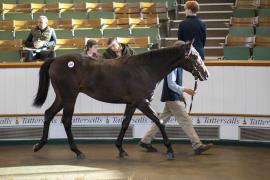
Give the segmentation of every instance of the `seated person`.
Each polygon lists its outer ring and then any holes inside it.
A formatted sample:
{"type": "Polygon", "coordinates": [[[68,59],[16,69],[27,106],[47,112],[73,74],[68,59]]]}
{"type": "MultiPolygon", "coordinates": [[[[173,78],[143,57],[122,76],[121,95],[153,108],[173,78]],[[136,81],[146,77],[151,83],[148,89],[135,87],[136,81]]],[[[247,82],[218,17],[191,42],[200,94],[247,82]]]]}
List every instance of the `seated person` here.
{"type": "Polygon", "coordinates": [[[46,60],[44,59],[48,58],[52,58],[55,57],[55,52],[52,50],[56,43],[56,35],[54,29],[48,26],[48,20],[46,16],[40,16],[38,19],[38,25],[34,28],[32,29],[27,38],[25,44],[26,48],[24,48],[22,53],[27,55],[26,56],[24,61],[28,62],[38,59],[46,60]]]}
{"type": "Polygon", "coordinates": [[[86,44],[85,48],[85,52],[84,50],[83,54],[89,57],[93,57],[91,58],[98,60],[102,58],[102,56],[98,51],[98,45],[96,41],[94,40],[89,39],[86,44]]]}
{"type": "Polygon", "coordinates": [[[106,59],[111,59],[119,57],[126,55],[135,55],[135,51],[126,44],[120,43],[118,42],[116,38],[110,38],[107,43],[108,47],[103,54],[103,57],[106,59]]]}

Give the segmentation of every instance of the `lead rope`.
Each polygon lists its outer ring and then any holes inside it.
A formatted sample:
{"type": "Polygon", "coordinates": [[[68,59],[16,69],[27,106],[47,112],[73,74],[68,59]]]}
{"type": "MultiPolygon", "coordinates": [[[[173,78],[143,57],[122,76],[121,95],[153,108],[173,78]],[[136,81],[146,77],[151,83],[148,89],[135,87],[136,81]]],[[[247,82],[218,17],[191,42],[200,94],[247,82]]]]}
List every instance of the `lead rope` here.
{"type": "MultiPolygon", "coordinates": [[[[191,112],[193,103],[194,95],[192,95],[191,98],[191,102],[189,110],[189,115],[190,113],[191,112]]],[[[197,88],[198,84],[197,86],[198,79],[195,79],[194,90],[195,92],[197,89],[197,88]]]]}

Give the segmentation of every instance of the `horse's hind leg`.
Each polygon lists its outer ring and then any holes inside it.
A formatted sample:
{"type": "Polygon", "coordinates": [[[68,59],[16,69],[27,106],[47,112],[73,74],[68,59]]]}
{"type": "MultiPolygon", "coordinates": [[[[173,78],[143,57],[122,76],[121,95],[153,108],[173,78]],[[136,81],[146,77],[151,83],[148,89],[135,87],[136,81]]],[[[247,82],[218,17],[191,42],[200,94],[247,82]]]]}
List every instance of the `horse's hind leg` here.
{"type": "Polygon", "coordinates": [[[33,148],[34,152],[38,151],[47,143],[49,128],[51,121],[56,114],[62,109],[62,103],[60,99],[56,97],[55,101],[53,103],[50,108],[48,108],[45,112],[45,118],[44,122],[42,138],[40,139],[39,143],[35,144],[33,148]]]}
{"type": "Polygon", "coordinates": [[[118,136],[116,143],[116,147],[118,148],[119,152],[119,157],[123,157],[128,155],[125,151],[122,146],[123,139],[126,131],[130,123],[132,117],[136,109],[135,107],[130,105],[126,105],[126,107],[124,115],[124,121],[123,119],[121,130],[118,136]]]}
{"type": "Polygon", "coordinates": [[[138,109],[142,111],[145,115],[153,121],[159,128],[163,137],[164,143],[164,144],[167,148],[167,158],[169,159],[173,159],[174,157],[173,148],[172,150],[171,144],[169,140],[165,131],[165,126],[161,124],[159,118],[158,118],[156,113],[151,107],[149,102],[143,102],[138,105],[138,109]]]}
{"type": "Polygon", "coordinates": [[[70,147],[71,150],[76,153],[77,159],[84,159],[85,157],[85,156],[77,147],[74,141],[74,140],[71,128],[72,124],[72,118],[74,110],[75,101],[70,101],[72,102],[68,102],[64,103],[63,111],[62,122],[64,126],[67,136],[70,147]]]}

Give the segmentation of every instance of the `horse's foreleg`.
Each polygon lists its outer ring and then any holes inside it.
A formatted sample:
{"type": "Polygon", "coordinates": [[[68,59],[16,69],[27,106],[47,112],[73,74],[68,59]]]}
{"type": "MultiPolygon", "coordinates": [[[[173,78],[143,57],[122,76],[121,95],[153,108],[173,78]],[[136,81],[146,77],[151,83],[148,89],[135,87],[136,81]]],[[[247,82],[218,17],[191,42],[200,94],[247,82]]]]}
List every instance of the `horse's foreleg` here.
{"type": "Polygon", "coordinates": [[[40,139],[39,143],[35,144],[33,147],[34,152],[38,151],[47,143],[49,128],[51,121],[56,114],[62,109],[62,104],[60,100],[56,98],[54,102],[51,106],[51,107],[46,110],[45,113],[45,118],[44,122],[42,138],[40,139]]]}
{"type": "Polygon", "coordinates": [[[75,102],[71,102],[73,103],[65,103],[64,106],[62,119],[62,123],[63,123],[70,147],[71,150],[76,153],[77,159],[84,159],[85,157],[85,156],[77,147],[74,141],[74,140],[71,128],[72,124],[72,117],[73,115],[75,102]]]}
{"type": "Polygon", "coordinates": [[[121,129],[116,142],[116,147],[118,148],[119,152],[119,157],[123,157],[128,155],[124,149],[123,150],[122,144],[125,133],[128,128],[129,125],[132,117],[134,113],[136,108],[130,105],[126,105],[126,107],[124,115],[124,120],[123,120],[121,129]]]}
{"type": "Polygon", "coordinates": [[[160,130],[163,137],[164,143],[164,144],[167,148],[167,158],[169,159],[173,159],[174,157],[174,155],[172,147],[170,142],[165,131],[165,126],[161,124],[159,119],[156,113],[151,107],[149,102],[143,102],[138,105],[138,109],[139,109],[149,118],[157,125],[160,130]]]}

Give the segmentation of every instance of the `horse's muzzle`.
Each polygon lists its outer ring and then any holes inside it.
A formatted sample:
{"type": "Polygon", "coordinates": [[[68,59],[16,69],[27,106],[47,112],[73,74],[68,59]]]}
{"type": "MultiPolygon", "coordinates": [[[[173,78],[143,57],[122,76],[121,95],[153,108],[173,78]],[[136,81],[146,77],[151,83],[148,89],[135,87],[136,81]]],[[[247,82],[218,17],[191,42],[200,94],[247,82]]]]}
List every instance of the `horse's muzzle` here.
{"type": "Polygon", "coordinates": [[[200,81],[204,81],[208,79],[209,75],[209,72],[207,70],[202,72],[197,70],[193,70],[192,75],[193,75],[195,79],[199,79],[200,81]]]}

